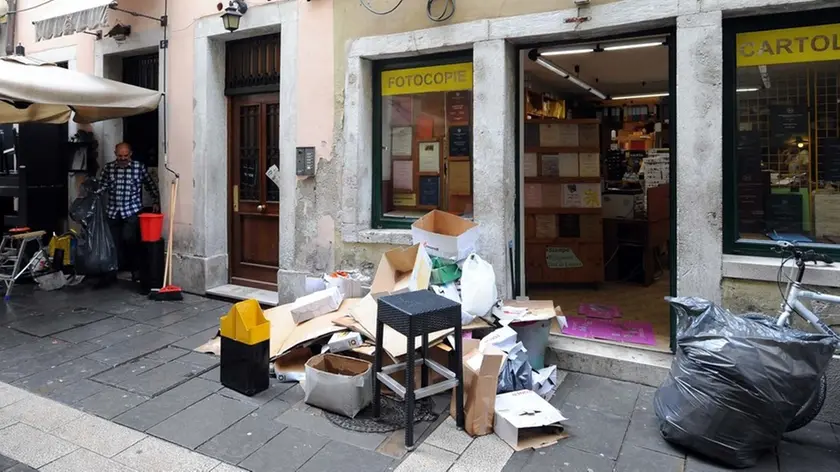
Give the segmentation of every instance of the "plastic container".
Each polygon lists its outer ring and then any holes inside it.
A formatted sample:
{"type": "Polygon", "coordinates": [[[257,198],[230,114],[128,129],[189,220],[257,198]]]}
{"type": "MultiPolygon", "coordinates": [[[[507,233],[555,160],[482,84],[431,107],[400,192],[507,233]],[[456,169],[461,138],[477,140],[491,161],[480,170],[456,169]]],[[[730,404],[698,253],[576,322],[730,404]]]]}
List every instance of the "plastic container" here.
{"type": "Polygon", "coordinates": [[[545,352],[548,345],[550,330],[550,320],[544,320],[542,321],[536,321],[520,323],[511,323],[510,326],[517,334],[518,339],[523,345],[527,351],[527,355],[532,368],[538,370],[545,367],[545,352]]]}
{"type": "Polygon", "coordinates": [[[270,341],[268,340],[251,345],[221,336],[220,380],[223,386],[247,396],[252,396],[269,388],[269,355],[270,341]]]}
{"type": "Polygon", "coordinates": [[[162,239],[163,221],[163,215],[154,213],[145,213],[139,215],[139,219],[141,238],[142,242],[156,242],[162,239]]]}

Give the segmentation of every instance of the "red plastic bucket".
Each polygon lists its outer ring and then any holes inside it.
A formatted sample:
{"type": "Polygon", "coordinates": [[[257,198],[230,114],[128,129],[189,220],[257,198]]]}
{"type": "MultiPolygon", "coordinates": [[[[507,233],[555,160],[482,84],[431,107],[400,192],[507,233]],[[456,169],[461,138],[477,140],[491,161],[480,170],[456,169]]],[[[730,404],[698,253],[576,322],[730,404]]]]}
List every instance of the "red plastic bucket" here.
{"type": "Polygon", "coordinates": [[[162,214],[149,213],[139,214],[139,219],[141,238],[142,242],[156,242],[160,240],[162,236],[163,223],[164,219],[162,214]]]}

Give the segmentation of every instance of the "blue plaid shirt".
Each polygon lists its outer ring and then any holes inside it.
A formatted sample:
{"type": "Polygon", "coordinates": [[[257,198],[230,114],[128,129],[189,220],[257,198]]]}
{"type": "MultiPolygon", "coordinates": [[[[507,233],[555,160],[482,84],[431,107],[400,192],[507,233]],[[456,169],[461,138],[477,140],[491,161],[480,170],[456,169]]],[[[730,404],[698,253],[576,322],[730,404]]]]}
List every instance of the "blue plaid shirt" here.
{"type": "Polygon", "coordinates": [[[142,210],[142,186],[146,186],[156,205],[161,201],[157,184],[153,180],[144,164],[133,160],[125,167],[119,167],[115,161],[107,163],[104,167],[101,180],[104,188],[108,190],[109,197],[107,209],[107,214],[110,219],[127,218],[136,215],[142,210]]]}

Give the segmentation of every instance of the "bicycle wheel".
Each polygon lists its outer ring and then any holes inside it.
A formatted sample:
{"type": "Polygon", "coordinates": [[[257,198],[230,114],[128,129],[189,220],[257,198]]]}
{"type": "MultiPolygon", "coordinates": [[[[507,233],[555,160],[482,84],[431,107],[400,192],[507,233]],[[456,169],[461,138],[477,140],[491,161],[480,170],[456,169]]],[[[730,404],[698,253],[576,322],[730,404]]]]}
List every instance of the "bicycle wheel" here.
{"type": "Polygon", "coordinates": [[[785,431],[790,432],[800,429],[813,421],[820,412],[823,406],[827,393],[827,380],[824,373],[820,379],[820,384],[811,397],[800,410],[785,431]]]}

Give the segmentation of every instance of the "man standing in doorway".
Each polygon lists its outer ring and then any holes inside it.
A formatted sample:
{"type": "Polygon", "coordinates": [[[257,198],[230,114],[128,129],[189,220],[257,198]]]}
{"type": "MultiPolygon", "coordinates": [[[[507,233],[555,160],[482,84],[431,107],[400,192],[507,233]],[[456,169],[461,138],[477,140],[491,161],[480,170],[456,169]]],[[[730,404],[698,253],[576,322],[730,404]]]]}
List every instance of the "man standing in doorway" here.
{"type": "MultiPolygon", "coordinates": [[[[115,147],[116,160],[105,164],[102,175],[102,186],[108,193],[107,213],[109,226],[117,251],[120,270],[130,270],[134,281],[138,280],[138,252],[139,224],[138,215],[142,209],[142,187],[146,188],[153,200],[153,211],[157,213],[160,209],[160,196],[157,184],[151,177],[145,165],[132,159],[132,149],[128,143],[122,142],[115,147]]],[[[106,275],[102,281],[103,285],[116,281],[117,272],[106,275]]]]}

